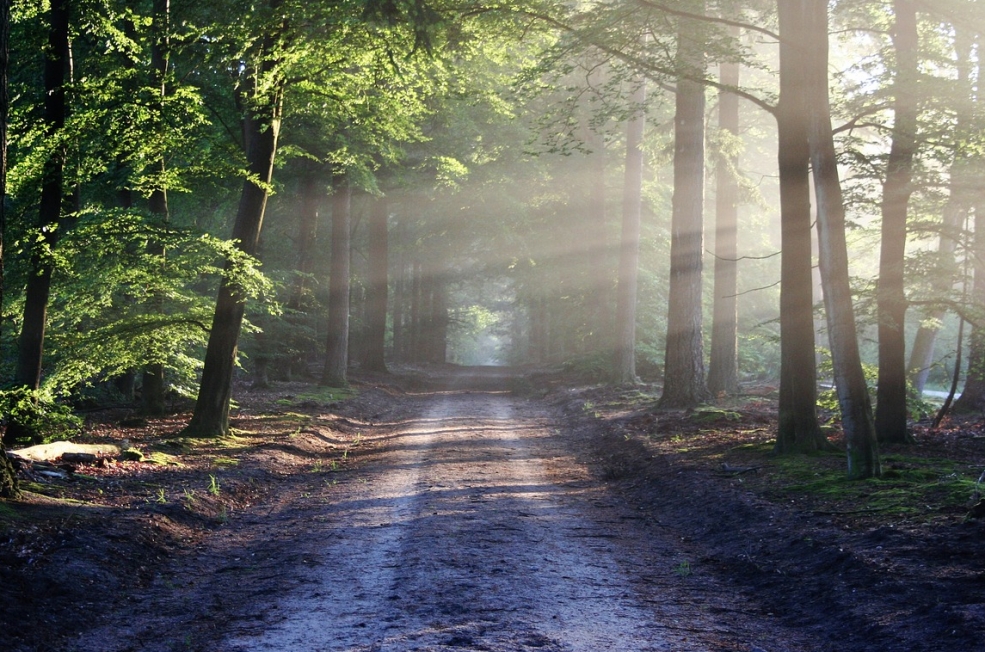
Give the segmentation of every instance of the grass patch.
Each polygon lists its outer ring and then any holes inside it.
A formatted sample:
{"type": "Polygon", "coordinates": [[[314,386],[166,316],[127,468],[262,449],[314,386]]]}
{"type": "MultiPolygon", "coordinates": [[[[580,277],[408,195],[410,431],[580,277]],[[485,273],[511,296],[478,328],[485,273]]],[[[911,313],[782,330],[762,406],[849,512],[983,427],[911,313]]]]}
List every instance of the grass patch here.
{"type": "Polygon", "coordinates": [[[212,464],[219,467],[230,467],[235,466],[239,464],[239,460],[227,457],[218,457],[212,460],[212,464]]]}
{"type": "Polygon", "coordinates": [[[154,451],[149,453],[145,454],[142,461],[146,463],[168,466],[182,467],[183,465],[175,456],[159,451],[154,451]]]}
{"type": "Polygon", "coordinates": [[[862,514],[876,512],[912,517],[939,512],[960,512],[966,509],[976,489],[977,474],[969,470],[960,468],[951,460],[890,455],[882,459],[883,477],[857,481],[847,480],[843,454],[827,453],[818,455],[793,455],[773,458],[767,464],[774,472],[774,482],[770,492],[804,496],[825,505],[820,513],[862,514]]]}
{"type": "Polygon", "coordinates": [[[295,395],[288,395],[276,400],[276,404],[288,407],[321,407],[331,403],[352,398],[358,395],[358,391],[351,387],[324,387],[318,386],[313,391],[295,395]]]}

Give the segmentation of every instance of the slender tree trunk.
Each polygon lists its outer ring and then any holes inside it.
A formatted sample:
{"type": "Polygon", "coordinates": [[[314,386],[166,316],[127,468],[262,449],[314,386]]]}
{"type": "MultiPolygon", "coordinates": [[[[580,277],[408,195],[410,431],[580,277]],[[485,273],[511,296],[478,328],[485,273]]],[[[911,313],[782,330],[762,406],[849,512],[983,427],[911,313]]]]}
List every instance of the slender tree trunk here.
{"type": "MultiPolygon", "coordinates": [[[[969,339],[968,360],[965,384],[960,395],[954,402],[954,410],[961,412],[985,412],[985,329],[979,323],[973,323],[969,339]]],[[[976,306],[985,306],[985,203],[979,201],[974,210],[974,230],[971,253],[973,264],[973,282],[970,297],[970,304],[976,306]]],[[[959,356],[955,364],[960,362],[959,356]]]]}
{"type": "Polygon", "coordinates": [[[614,380],[619,383],[638,383],[635,361],[637,295],[644,155],[642,147],[646,120],[646,87],[643,78],[635,82],[638,86],[633,96],[634,113],[626,125],[626,148],[622,211],[622,229],[620,239],[616,316],[614,380]]]}
{"type": "Polygon", "coordinates": [[[434,271],[431,276],[430,290],[431,294],[429,324],[429,351],[428,360],[433,363],[442,364],[447,361],[447,341],[448,321],[447,298],[448,288],[447,275],[443,272],[434,271]]]}
{"type": "Polygon", "coordinates": [[[780,32],[780,95],[777,110],[778,140],[778,160],[781,213],[781,267],[780,322],[781,357],[778,429],[775,451],[780,454],[823,450],[831,446],[821,431],[817,417],[816,362],[813,309],[812,246],[812,220],[810,202],[810,178],[806,92],[803,74],[807,53],[804,42],[806,26],[803,2],[777,1],[780,32]]]}
{"type": "Polygon", "coordinates": [[[385,346],[388,305],[388,204],[385,197],[374,199],[368,224],[369,245],[368,250],[368,269],[366,344],[364,354],[363,367],[369,370],[386,373],[385,346]]]}
{"type": "MultiPolygon", "coordinates": [[[[5,295],[4,294],[4,237],[6,226],[6,214],[5,210],[7,182],[7,127],[9,112],[9,94],[8,90],[10,17],[11,0],[0,0],[0,315],[2,315],[5,295]]],[[[19,487],[13,466],[6,454],[4,446],[0,444],[0,499],[16,498],[19,494],[19,487]]]]}
{"type": "MultiPolygon", "coordinates": [[[[157,79],[161,104],[158,108],[159,129],[164,129],[164,103],[167,93],[166,79],[170,50],[170,0],[153,0],[155,40],[152,49],[152,67],[157,79]]],[[[166,399],[167,388],[164,363],[156,362],[145,366],[142,376],[142,385],[143,411],[150,415],[163,415],[166,411],[166,399]]],[[[166,169],[165,161],[163,155],[158,165],[161,176],[160,184],[151,194],[149,204],[150,211],[160,226],[165,227],[169,222],[169,212],[166,188],[163,186],[166,169]]],[[[151,243],[149,254],[160,256],[164,255],[164,249],[159,243],[151,243]]],[[[159,309],[163,308],[163,297],[155,297],[152,302],[159,309]]]]}
{"type": "MultiPolygon", "coordinates": [[[[952,293],[957,272],[955,265],[955,251],[960,233],[972,202],[972,188],[977,185],[977,168],[969,151],[959,145],[956,149],[950,171],[949,197],[942,216],[942,224],[938,247],[936,269],[931,279],[932,297],[947,297],[952,293]]],[[[971,97],[971,54],[974,44],[967,27],[954,24],[955,35],[954,40],[958,78],[956,83],[962,99],[954,105],[956,115],[955,142],[960,143],[973,134],[973,103],[971,97]]],[[[915,337],[908,365],[909,378],[918,397],[923,393],[933,362],[936,338],[946,311],[940,308],[933,308],[927,313],[915,337]]]]}
{"type": "MultiPolygon", "coordinates": [[[[968,350],[968,361],[965,384],[960,397],[955,401],[954,408],[959,411],[985,411],[985,328],[979,323],[973,323],[968,350]]],[[[971,190],[969,187],[966,191],[974,201],[974,229],[971,255],[974,277],[971,295],[971,305],[980,307],[985,305],[985,200],[984,193],[979,189],[971,190]]],[[[980,79],[985,66],[980,55],[977,64],[977,78],[980,79]]],[[[960,354],[955,364],[959,366],[960,354]]],[[[961,182],[966,182],[971,179],[965,178],[961,182]]]]}
{"type": "Polygon", "coordinates": [[[399,221],[396,228],[397,239],[399,246],[395,270],[395,282],[394,286],[392,320],[393,324],[393,358],[398,362],[406,362],[405,344],[406,340],[405,314],[406,296],[406,279],[403,246],[403,222],[399,221]]]}
{"type": "Polygon", "coordinates": [[[590,146],[594,149],[590,155],[589,166],[591,177],[588,181],[589,197],[588,202],[591,220],[592,240],[596,243],[591,252],[590,282],[589,286],[595,349],[602,352],[611,350],[612,316],[611,289],[612,259],[606,224],[607,219],[606,204],[606,146],[604,138],[591,130],[590,135],[590,146]]]}
{"type": "MultiPolygon", "coordinates": [[[[735,394],[738,390],[737,311],[737,235],[739,192],[738,177],[738,152],[736,146],[739,130],[739,97],[724,89],[719,95],[719,122],[720,142],[726,150],[719,153],[716,163],[716,210],[713,317],[708,382],[709,391],[715,396],[735,394]]],[[[724,87],[738,87],[741,67],[736,63],[722,62],[720,66],[720,81],[724,87]]],[[[738,27],[732,30],[732,37],[739,37],[738,27]]]]}
{"type": "Polygon", "coordinates": [[[422,265],[420,270],[421,276],[420,284],[421,304],[419,311],[420,320],[417,337],[418,353],[418,360],[425,362],[434,362],[434,314],[435,286],[436,277],[433,262],[429,260],[427,264],[422,265]]]}
{"type": "MultiPolygon", "coordinates": [[[[671,227],[671,259],[668,315],[663,392],[659,406],[666,408],[691,408],[710,398],[704,375],[702,309],[704,150],[704,127],[705,91],[703,83],[687,78],[702,75],[704,70],[704,57],[694,33],[693,21],[681,19],[678,36],[678,64],[684,73],[678,78],[675,113],[674,176],[671,227]]],[[[695,13],[704,13],[702,3],[695,13]]]]}
{"type": "Polygon", "coordinates": [[[805,73],[808,83],[807,95],[810,120],[808,133],[818,210],[817,222],[820,266],[834,375],[847,447],[849,478],[861,479],[880,475],[881,470],[869,395],[862,369],[858,345],[849,276],[844,207],[831,125],[828,91],[828,0],[806,0],[808,8],[808,42],[813,55],[807,59],[809,65],[805,73]]]}
{"type": "Polygon", "coordinates": [[[918,76],[918,39],[915,0],[894,0],[894,11],[896,23],[893,37],[896,51],[897,67],[894,88],[895,97],[893,139],[887,165],[887,175],[883,190],[880,266],[877,293],[878,314],[879,364],[875,425],[878,439],[883,443],[910,443],[914,440],[907,430],[906,360],[904,322],[907,305],[904,289],[904,268],[908,206],[912,188],[911,182],[916,142],[918,111],[913,92],[918,76]]]}
{"type": "Polygon", "coordinates": [[[293,334],[290,348],[292,352],[289,364],[290,376],[309,377],[308,362],[311,342],[309,338],[303,334],[311,323],[312,316],[308,313],[312,304],[311,291],[309,287],[310,278],[314,270],[314,255],[317,242],[317,231],[319,216],[319,209],[322,193],[316,169],[312,166],[305,166],[301,174],[299,190],[300,198],[298,233],[295,245],[296,255],[295,272],[285,318],[296,330],[293,334]]]}
{"type": "Polygon", "coordinates": [[[350,236],[351,214],[351,187],[345,176],[338,176],[333,179],[332,209],[331,258],[328,316],[328,333],[326,347],[326,359],[321,381],[322,386],[343,387],[348,384],[347,375],[348,359],[350,283],[350,236]]]}
{"type": "MultiPolygon", "coordinates": [[[[184,433],[189,436],[218,437],[227,435],[229,431],[229,406],[238,341],[245,309],[245,299],[239,294],[234,284],[224,277],[220,284],[215,312],[206,353],[203,374],[193,416],[184,433]]],[[[241,251],[252,257],[256,254],[268,196],[268,187],[272,178],[282,111],[283,91],[282,85],[261,102],[250,102],[245,119],[244,132],[248,136],[246,140],[249,177],[244,182],[232,235],[241,251]]],[[[274,62],[264,61],[262,68],[251,73],[255,80],[268,73],[274,62]]],[[[263,51],[268,54],[274,40],[271,34],[263,51]]]]}
{"type": "MultiPolygon", "coordinates": [[[[18,342],[18,355],[14,378],[14,385],[34,390],[39,389],[40,385],[47,314],[53,268],[50,256],[36,247],[32,253],[25,297],[22,326],[18,342]]],[[[43,119],[46,134],[49,139],[57,139],[66,119],[66,102],[65,85],[70,58],[69,29],[69,4],[67,0],[54,0],[50,3],[48,41],[44,66],[44,79],[45,93],[43,119]]],[[[42,234],[43,248],[53,249],[65,225],[63,221],[65,145],[60,143],[51,150],[42,172],[41,193],[38,217],[38,227],[42,234]]],[[[10,420],[2,440],[7,447],[20,439],[37,437],[28,426],[10,420]]]]}
{"type": "Polygon", "coordinates": [[[411,266],[411,307],[408,349],[408,359],[413,362],[420,362],[422,358],[422,317],[423,313],[422,304],[422,277],[420,260],[413,260],[411,266]]]}

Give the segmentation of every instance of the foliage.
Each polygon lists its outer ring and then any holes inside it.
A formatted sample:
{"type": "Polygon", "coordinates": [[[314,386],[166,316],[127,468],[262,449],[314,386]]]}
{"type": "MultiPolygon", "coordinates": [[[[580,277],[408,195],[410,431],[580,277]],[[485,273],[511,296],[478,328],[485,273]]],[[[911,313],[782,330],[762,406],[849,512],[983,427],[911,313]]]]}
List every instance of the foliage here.
{"type": "Polygon", "coordinates": [[[15,420],[28,431],[36,434],[36,438],[15,443],[26,446],[70,438],[78,434],[82,426],[82,420],[73,414],[70,404],[56,401],[50,393],[22,388],[0,390],[0,414],[5,415],[7,419],[15,420]]]}

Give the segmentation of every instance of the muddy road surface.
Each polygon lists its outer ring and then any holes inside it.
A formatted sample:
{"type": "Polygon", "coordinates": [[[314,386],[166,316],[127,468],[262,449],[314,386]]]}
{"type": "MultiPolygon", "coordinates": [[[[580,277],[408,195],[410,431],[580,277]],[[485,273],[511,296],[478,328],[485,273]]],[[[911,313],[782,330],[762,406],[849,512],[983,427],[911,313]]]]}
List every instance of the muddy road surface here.
{"type": "Polygon", "coordinates": [[[394,396],[385,414],[361,434],[373,452],[342,478],[305,493],[278,515],[251,514],[229,529],[266,533],[251,544],[222,553],[218,548],[158,584],[155,594],[139,599],[128,621],[118,619],[87,635],[78,649],[127,650],[207,649],[228,652],[417,650],[550,651],[701,651],[796,652],[812,647],[710,578],[691,575],[687,543],[614,497],[576,460],[557,415],[541,402],[500,391],[502,378],[463,379],[439,389],[394,396]],[[173,578],[195,576],[184,585],[173,578]]]}

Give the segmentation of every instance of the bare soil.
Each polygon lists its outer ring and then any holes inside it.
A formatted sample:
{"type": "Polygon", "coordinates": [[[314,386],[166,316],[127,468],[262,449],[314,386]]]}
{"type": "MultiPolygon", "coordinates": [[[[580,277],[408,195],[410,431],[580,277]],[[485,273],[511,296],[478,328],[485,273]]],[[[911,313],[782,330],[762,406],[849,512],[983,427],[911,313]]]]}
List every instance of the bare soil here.
{"type": "Polygon", "coordinates": [[[267,391],[237,387],[236,437],[217,442],[177,437],[189,414],[142,422],[122,413],[98,413],[79,440],[107,444],[126,440],[146,455],[142,462],[103,457],[62,478],[25,470],[25,499],[0,506],[0,650],[146,651],[195,650],[519,650],[912,651],[985,649],[985,527],[969,515],[975,481],[985,463],[985,436],[977,419],[936,431],[918,429],[918,446],[886,452],[888,478],[863,484],[832,481],[843,461],[839,456],[782,460],[769,455],[776,409],[768,392],[696,412],[656,412],[648,388],[574,387],[557,375],[446,367],[356,378],[356,397],[302,383],[282,383],[267,391]]]}

